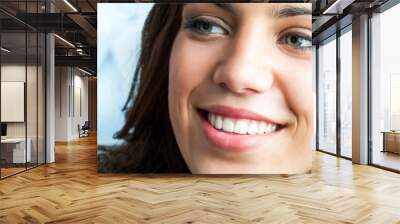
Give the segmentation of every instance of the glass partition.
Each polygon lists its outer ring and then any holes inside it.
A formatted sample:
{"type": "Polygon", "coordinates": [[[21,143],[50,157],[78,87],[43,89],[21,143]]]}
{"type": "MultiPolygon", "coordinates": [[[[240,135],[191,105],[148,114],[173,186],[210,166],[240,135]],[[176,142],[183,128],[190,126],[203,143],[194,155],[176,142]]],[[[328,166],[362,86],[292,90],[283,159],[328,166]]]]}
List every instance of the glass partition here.
{"type": "MultiPolygon", "coordinates": [[[[1,54],[0,59],[1,103],[0,107],[1,115],[1,132],[0,157],[0,177],[1,179],[39,165],[45,163],[45,61],[46,57],[45,46],[46,42],[44,34],[32,27],[18,20],[12,14],[5,14],[0,11],[0,38],[1,54]]],[[[43,12],[44,1],[19,1],[17,13],[22,16],[24,12],[32,13],[38,13],[43,12]]],[[[15,5],[17,2],[1,2],[0,7],[3,6],[15,5]]]]}
{"type": "Polygon", "coordinates": [[[1,84],[1,104],[0,108],[1,112],[2,136],[1,143],[1,175],[4,177],[26,170],[26,162],[30,162],[31,152],[29,147],[30,143],[26,141],[27,126],[26,123],[26,84],[27,70],[26,59],[27,61],[26,34],[24,30],[23,32],[3,33],[1,35],[1,84]]]}

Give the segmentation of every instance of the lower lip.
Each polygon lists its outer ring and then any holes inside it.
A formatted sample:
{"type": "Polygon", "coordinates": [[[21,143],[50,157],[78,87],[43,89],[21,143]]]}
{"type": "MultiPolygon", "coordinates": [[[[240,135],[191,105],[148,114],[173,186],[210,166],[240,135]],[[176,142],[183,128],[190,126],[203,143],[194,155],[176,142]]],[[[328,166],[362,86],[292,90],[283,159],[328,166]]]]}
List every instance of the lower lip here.
{"type": "Polygon", "coordinates": [[[205,134],[210,141],[219,149],[229,152],[245,152],[254,150],[261,144],[265,142],[266,138],[269,138],[276,134],[277,132],[269,134],[257,135],[244,135],[224,132],[220,130],[214,128],[208,121],[204,119],[201,115],[200,118],[201,126],[205,134]]]}

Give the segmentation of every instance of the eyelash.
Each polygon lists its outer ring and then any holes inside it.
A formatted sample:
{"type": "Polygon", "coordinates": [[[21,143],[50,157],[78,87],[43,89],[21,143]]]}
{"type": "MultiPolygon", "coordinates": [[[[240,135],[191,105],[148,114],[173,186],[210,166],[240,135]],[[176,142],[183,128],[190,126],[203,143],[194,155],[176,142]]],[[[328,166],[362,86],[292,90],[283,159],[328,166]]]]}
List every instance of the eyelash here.
{"type": "MultiPolygon", "coordinates": [[[[196,33],[205,37],[207,37],[213,35],[229,35],[230,32],[217,21],[211,18],[209,18],[200,16],[198,17],[192,18],[185,22],[184,28],[188,29],[196,33]],[[206,25],[204,24],[208,24],[211,28],[216,27],[222,30],[223,33],[214,34],[216,33],[214,33],[201,30],[201,25],[206,25]]],[[[284,45],[289,45],[293,48],[297,50],[308,50],[312,48],[312,41],[311,37],[302,33],[298,32],[288,32],[282,36],[278,39],[278,43],[284,45]],[[300,46],[295,46],[292,44],[288,43],[288,39],[286,38],[291,38],[294,37],[298,38],[303,41],[309,41],[309,42],[308,46],[304,47],[300,46]]]]}
{"type": "Polygon", "coordinates": [[[229,33],[229,31],[216,21],[210,18],[204,17],[194,17],[196,18],[189,19],[186,23],[184,27],[201,35],[206,35],[204,36],[213,35],[228,35],[229,33]],[[213,33],[200,30],[199,26],[207,24],[210,26],[215,28],[216,27],[222,30],[222,31],[224,33],[214,34],[213,33]]]}
{"type": "Polygon", "coordinates": [[[308,50],[312,48],[312,41],[311,37],[305,34],[304,34],[297,32],[288,32],[278,39],[278,43],[281,44],[287,45],[291,45],[292,48],[300,50],[308,50]],[[287,38],[291,38],[293,37],[298,38],[304,41],[308,41],[309,43],[304,47],[295,46],[289,43],[287,38]]]}

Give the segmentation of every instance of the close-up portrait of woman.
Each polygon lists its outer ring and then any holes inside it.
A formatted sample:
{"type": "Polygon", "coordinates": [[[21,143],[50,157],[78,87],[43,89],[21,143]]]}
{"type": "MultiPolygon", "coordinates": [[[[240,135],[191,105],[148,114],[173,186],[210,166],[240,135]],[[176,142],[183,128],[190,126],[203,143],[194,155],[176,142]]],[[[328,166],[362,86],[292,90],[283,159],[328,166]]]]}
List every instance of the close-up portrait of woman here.
{"type": "Polygon", "coordinates": [[[98,172],[155,173],[230,174],[296,174],[310,172],[312,164],[312,141],[314,122],[314,99],[312,83],[312,22],[311,3],[183,3],[181,4],[154,4],[145,20],[141,36],[141,43],[129,96],[124,109],[125,117],[124,125],[114,136],[122,141],[118,144],[111,146],[100,146],[98,154],[98,172]]]}

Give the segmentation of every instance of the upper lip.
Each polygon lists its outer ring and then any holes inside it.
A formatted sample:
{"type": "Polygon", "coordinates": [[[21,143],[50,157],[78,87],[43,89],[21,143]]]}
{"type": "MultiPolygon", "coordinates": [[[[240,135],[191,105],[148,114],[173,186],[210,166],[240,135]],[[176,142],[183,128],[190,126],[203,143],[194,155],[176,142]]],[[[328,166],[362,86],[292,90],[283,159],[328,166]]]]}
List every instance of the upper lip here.
{"type": "Polygon", "coordinates": [[[226,117],[227,117],[239,119],[246,119],[250,120],[263,121],[269,123],[274,123],[279,125],[283,125],[276,121],[272,120],[272,119],[254,112],[245,109],[232,107],[228,106],[218,105],[215,105],[206,107],[202,108],[199,109],[226,117]]]}

